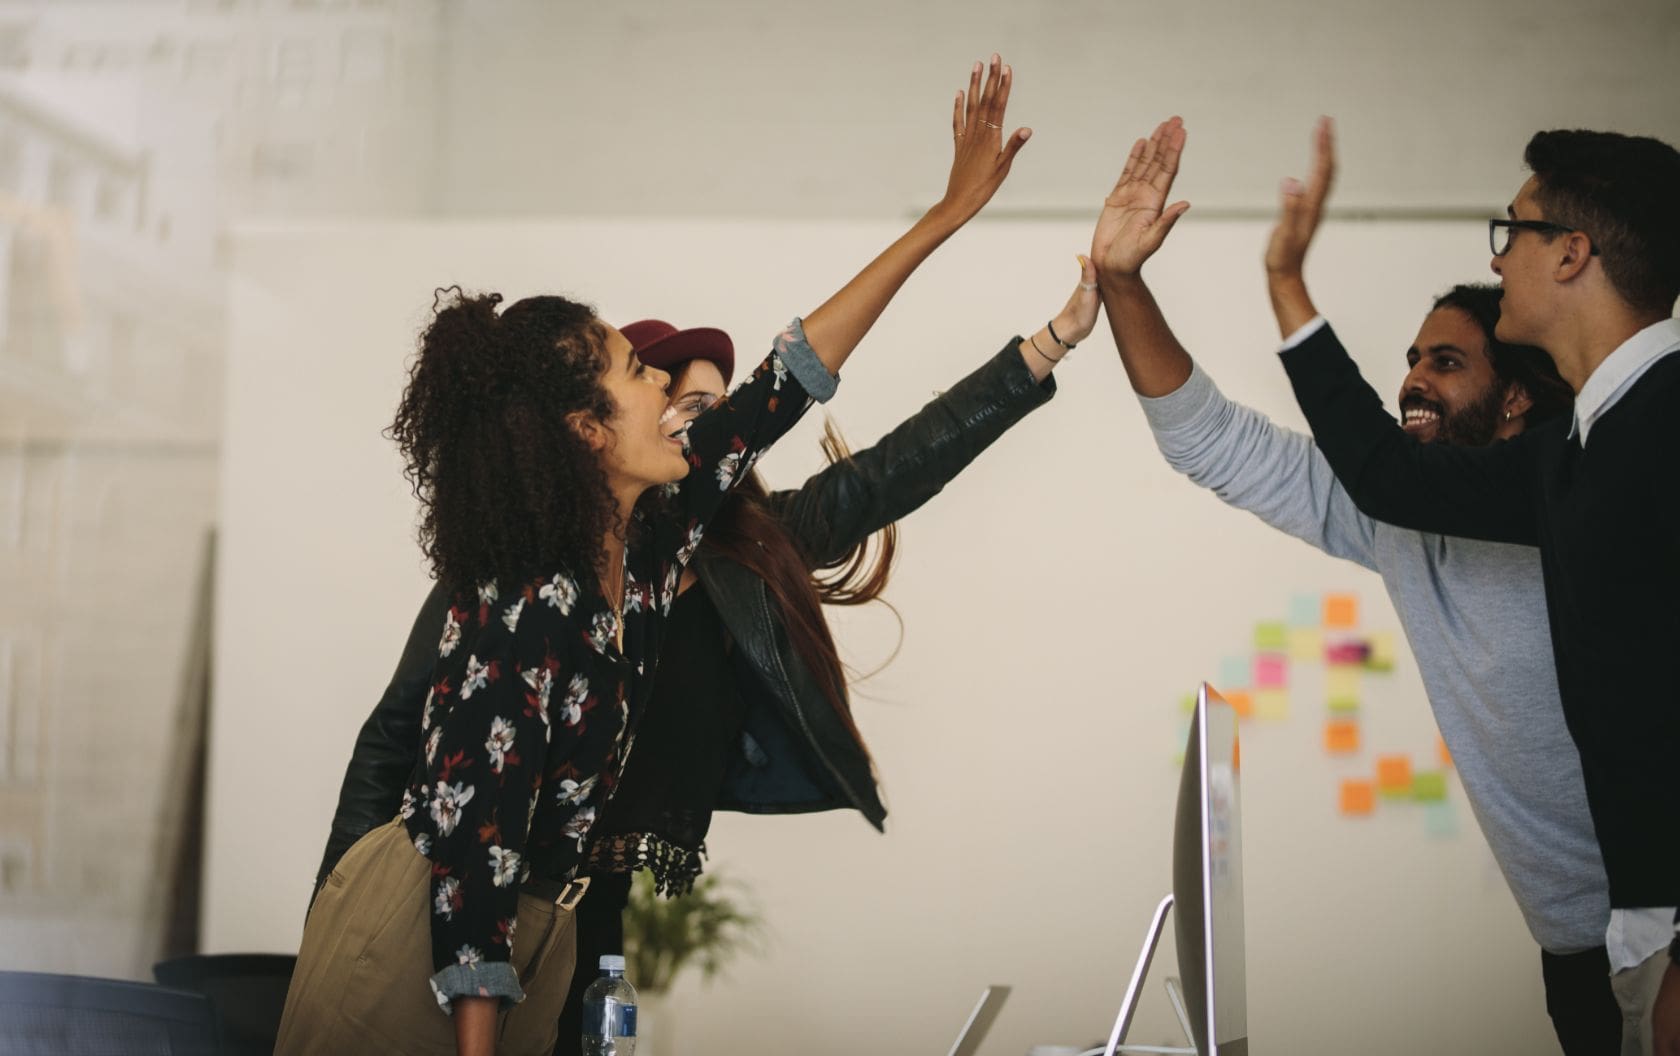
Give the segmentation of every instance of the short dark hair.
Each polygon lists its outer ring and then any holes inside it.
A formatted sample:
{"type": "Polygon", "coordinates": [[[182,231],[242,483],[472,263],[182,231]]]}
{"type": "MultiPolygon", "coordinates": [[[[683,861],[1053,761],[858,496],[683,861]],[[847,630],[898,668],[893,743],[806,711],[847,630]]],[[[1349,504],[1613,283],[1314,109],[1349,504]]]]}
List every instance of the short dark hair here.
{"type": "Polygon", "coordinates": [[[1536,197],[1548,221],[1587,233],[1600,253],[1607,277],[1620,296],[1636,310],[1671,313],[1680,291],[1680,151],[1655,138],[1579,130],[1540,131],[1528,142],[1523,160],[1537,178],[1536,197]]]}
{"type": "Polygon", "coordinates": [[[1497,379],[1502,384],[1520,386],[1530,398],[1532,406],[1524,416],[1525,424],[1532,426],[1571,410],[1575,393],[1560,375],[1551,356],[1537,347],[1509,344],[1501,341],[1494,335],[1501,313],[1502,288],[1497,285],[1481,283],[1457,284],[1434,301],[1432,310],[1454,308],[1468,315],[1482,331],[1486,340],[1487,353],[1497,379]]]}

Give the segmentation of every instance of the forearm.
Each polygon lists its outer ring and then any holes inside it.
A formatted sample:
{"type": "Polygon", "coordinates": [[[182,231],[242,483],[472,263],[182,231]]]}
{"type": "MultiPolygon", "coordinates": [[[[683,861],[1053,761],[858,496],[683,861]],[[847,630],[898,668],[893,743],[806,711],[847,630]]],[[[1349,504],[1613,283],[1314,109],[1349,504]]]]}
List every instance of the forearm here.
{"type": "Polygon", "coordinates": [[[500,1002],[497,998],[475,997],[461,997],[455,999],[453,1016],[458,1056],[493,1056],[495,1049],[495,1031],[500,1002]]]}
{"type": "Polygon", "coordinates": [[[1297,270],[1276,271],[1267,269],[1268,292],[1280,333],[1280,338],[1287,339],[1319,314],[1310,297],[1302,273],[1297,270]]]}
{"type": "Polygon", "coordinates": [[[1191,374],[1192,360],[1169,327],[1152,294],[1139,273],[1121,274],[1105,273],[1099,281],[1099,287],[1110,328],[1131,386],[1138,395],[1152,398],[1165,396],[1181,388],[1191,374]]]}
{"type": "Polygon", "coordinates": [[[961,220],[942,206],[935,206],[840,290],[802,320],[806,339],[829,372],[835,375],[915,269],[961,226],[961,220]]]}

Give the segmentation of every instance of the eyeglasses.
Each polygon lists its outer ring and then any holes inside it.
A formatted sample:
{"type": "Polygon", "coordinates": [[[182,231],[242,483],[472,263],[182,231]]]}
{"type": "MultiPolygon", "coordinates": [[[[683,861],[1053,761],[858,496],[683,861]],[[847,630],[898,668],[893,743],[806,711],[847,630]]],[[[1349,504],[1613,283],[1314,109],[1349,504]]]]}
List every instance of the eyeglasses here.
{"type": "Polygon", "coordinates": [[[672,403],[673,409],[679,414],[687,416],[697,416],[707,411],[717,404],[719,399],[717,394],[698,392],[689,394],[672,403]]]}
{"type": "MultiPolygon", "coordinates": [[[[1515,230],[1528,230],[1545,233],[1568,233],[1577,230],[1563,225],[1541,220],[1492,219],[1488,220],[1490,249],[1495,257],[1502,257],[1508,253],[1512,245],[1515,230]]],[[[1591,255],[1599,255],[1599,248],[1589,239],[1591,255]]]]}

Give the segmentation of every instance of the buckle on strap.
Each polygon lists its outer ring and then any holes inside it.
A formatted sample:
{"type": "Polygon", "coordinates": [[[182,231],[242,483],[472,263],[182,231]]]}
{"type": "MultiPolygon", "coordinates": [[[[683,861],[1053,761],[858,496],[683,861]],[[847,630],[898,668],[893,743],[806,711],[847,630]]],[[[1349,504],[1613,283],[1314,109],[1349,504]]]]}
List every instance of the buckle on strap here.
{"type": "Polygon", "coordinates": [[[555,906],[567,912],[572,912],[587,892],[590,881],[588,876],[573,879],[564,885],[555,899],[555,906]]]}

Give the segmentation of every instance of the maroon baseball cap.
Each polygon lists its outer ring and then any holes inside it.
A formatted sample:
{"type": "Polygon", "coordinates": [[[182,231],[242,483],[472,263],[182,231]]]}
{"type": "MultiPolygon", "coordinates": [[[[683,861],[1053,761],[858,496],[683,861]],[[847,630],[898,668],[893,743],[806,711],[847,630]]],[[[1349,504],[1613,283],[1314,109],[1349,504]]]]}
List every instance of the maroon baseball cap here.
{"type": "Polygon", "coordinates": [[[713,328],[679,329],[661,320],[641,320],[619,328],[643,363],[662,370],[671,371],[694,359],[708,360],[718,367],[726,386],[731,379],[734,359],[732,341],[725,331],[713,328]]]}

